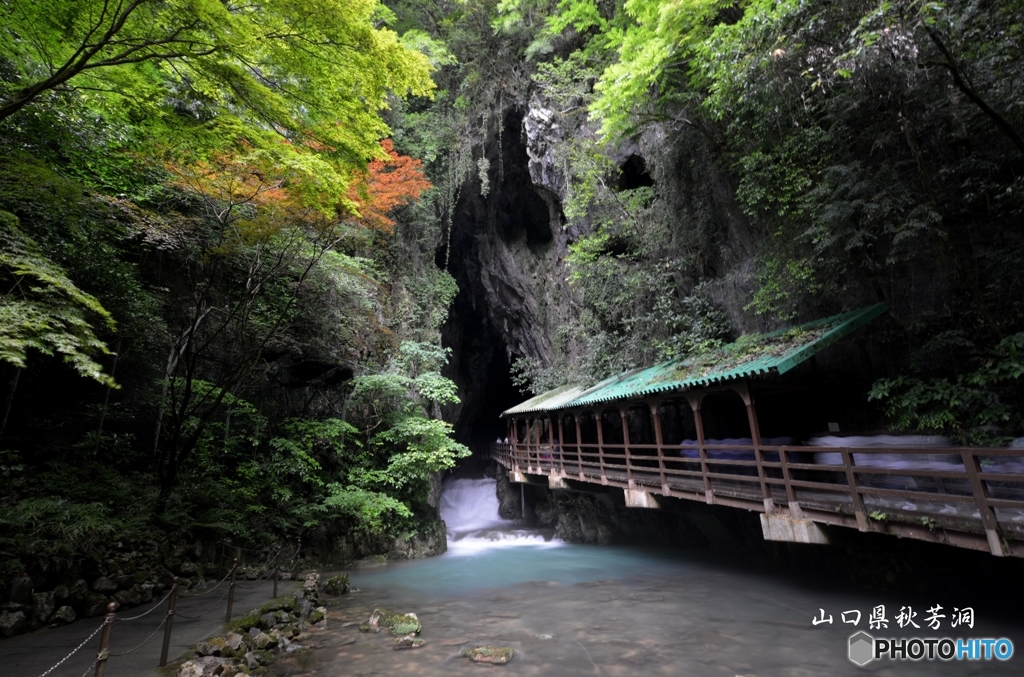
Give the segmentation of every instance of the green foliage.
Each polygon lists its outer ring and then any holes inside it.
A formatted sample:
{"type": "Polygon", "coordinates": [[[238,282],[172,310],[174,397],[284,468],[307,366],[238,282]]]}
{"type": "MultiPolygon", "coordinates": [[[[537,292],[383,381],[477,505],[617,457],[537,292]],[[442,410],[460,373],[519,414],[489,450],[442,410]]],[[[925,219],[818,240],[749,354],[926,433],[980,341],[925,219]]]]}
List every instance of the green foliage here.
{"type": "Polygon", "coordinates": [[[89,319],[96,316],[112,331],[115,321],[96,298],[83,292],[67,277],[66,272],[43,255],[36,243],[20,230],[17,216],[0,210],[0,282],[7,291],[0,298],[0,360],[25,369],[28,352],[32,348],[46,355],[58,355],[81,375],[113,387],[115,383],[95,358],[109,353],[107,347],[94,333],[89,319]]]}
{"type": "Polygon", "coordinates": [[[31,559],[43,562],[44,569],[57,573],[66,571],[77,564],[83,553],[91,554],[102,541],[124,531],[125,525],[111,515],[107,507],[100,503],[76,503],[60,498],[32,498],[19,501],[12,505],[5,506],[4,516],[0,521],[0,562],[0,575],[7,576],[19,573],[31,559]]]}
{"type": "Polygon", "coordinates": [[[168,118],[181,113],[203,122],[228,111],[242,124],[257,128],[273,127],[297,139],[305,138],[332,147],[351,167],[378,153],[376,141],[388,131],[378,116],[390,93],[425,95],[431,90],[427,57],[402,45],[395,33],[372,23],[380,4],[375,0],[318,0],[312,3],[262,2],[242,8],[212,0],[139,1],[114,5],[104,2],[16,1],[11,3],[0,37],[0,50],[13,72],[0,91],[0,118],[15,114],[24,105],[58,87],[69,86],[84,94],[92,106],[109,116],[130,119],[167,117],[156,125],[165,134],[177,126],[168,118]]]}
{"type": "Polygon", "coordinates": [[[337,483],[330,486],[331,492],[323,502],[324,507],[355,519],[358,530],[377,535],[383,533],[387,527],[393,526],[390,520],[394,518],[410,518],[414,513],[402,502],[384,493],[363,490],[353,486],[343,487],[337,483]]]}
{"type": "Polygon", "coordinates": [[[966,444],[1005,444],[1008,439],[1024,430],[1024,416],[1018,406],[1024,379],[1024,333],[1018,333],[1002,340],[991,353],[983,355],[972,370],[953,377],[938,377],[924,378],[906,375],[875,381],[868,398],[882,402],[892,425],[900,430],[916,430],[951,434],[966,444]]]}
{"type": "Polygon", "coordinates": [[[388,483],[400,488],[414,482],[427,480],[430,475],[454,467],[456,459],[470,456],[469,448],[452,440],[453,426],[445,421],[415,416],[409,416],[401,420],[389,429],[376,435],[373,441],[376,445],[392,449],[385,476],[388,483]]]}

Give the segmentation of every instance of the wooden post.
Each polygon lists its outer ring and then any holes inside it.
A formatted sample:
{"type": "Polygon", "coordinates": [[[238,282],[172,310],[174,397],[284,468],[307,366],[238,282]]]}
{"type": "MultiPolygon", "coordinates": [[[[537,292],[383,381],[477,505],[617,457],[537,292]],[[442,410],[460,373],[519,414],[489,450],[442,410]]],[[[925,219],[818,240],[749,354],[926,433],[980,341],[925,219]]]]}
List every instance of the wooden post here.
{"type": "Polygon", "coordinates": [[[988,501],[989,495],[986,487],[979,477],[981,470],[977,457],[971,450],[965,449],[961,451],[962,458],[985,531],[992,555],[1001,557],[1008,555],[998,530],[998,524],[993,510],[988,501]]]}
{"type": "Polygon", "coordinates": [[[753,450],[764,506],[767,513],[775,512],[770,486],[766,481],[766,475],[763,463],[763,453],[761,449],[761,443],[760,432],[753,398],[748,385],[744,383],[737,386],[735,390],[741,397],[745,404],[752,441],[753,450]]]}
{"type": "Polygon", "coordinates": [[[577,458],[577,466],[579,481],[585,481],[584,467],[582,459],[582,448],[581,427],[578,412],[574,412],[573,414],[576,432],[577,458]]]}
{"type": "Polygon", "coordinates": [[[601,484],[607,486],[608,482],[606,475],[603,445],[603,414],[599,409],[595,415],[596,430],[597,429],[599,465],[601,484]]]}
{"type": "Polygon", "coordinates": [[[225,622],[230,622],[232,615],[234,595],[236,584],[236,577],[238,558],[236,557],[233,561],[232,568],[230,574],[230,584],[228,594],[228,599],[226,617],[225,622]]]}
{"type": "Polygon", "coordinates": [[[671,496],[671,491],[667,479],[663,448],[663,436],[659,412],[660,404],[660,400],[652,400],[648,402],[651,412],[655,436],[655,442],[657,450],[659,473],[663,496],[671,496]]]}
{"type": "Polygon", "coordinates": [[[795,493],[795,489],[792,485],[791,471],[788,465],[789,461],[788,450],[782,448],[779,453],[781,466],[784,480],[787,499],[787,504],[790,506],[797,504],[797,498],[795,493]]]}
{"type": "Polygon", "coordinates": [[[172,586],[168,602],[167,616],[159,666],[164,667],[167,665],[168,655],[174,617],[176,600],[178,585],[178,577],[172,578],[172,586]]]}
{"type": "Polygon", "coordinates": [[[533,418],[531,438],[533,440],[531,445],[532,453],[528,466],[532,472],[534,458],[539,465],[540,459],[540,455],[539,451],[541,440],[541,428],[536,418],[533,418]]]}
{"type": "Polygon", "coordinates": [[[714,504],[714,496],[710,480],[708,476],[708,466],[701,410],[702,394],[687,398],[693,411],[694,420],[697,436],[698,448],[701,470],[707,504],[714,504]]]}
{"type": "MultiPolygon", "coordinates": [[[[849,449],[844,447],[840,449],[847,481],[855,513],[855,518],[860,531],[865,532],[870,530],[862,496],[859,489],[854,468],[854,459],[849,449]]],[[[803,517],[798,502],[790,501],[790,514],[795,517],[803,517]]]]}
{"type": "Polygon", "coordinates": [[[107,613],[105,618],[101,635],[100,645],[96,660],[95,677],[102,677],[105,673],[106,663],[109,657],[109,647],[112,629],[115,619],[115,613],[119,605],[117,602],[110,602],[107,606],[107,613]]]}
{"type": "Polygon", "coordinates": [[[564,440],[563,417],[562,413],[557,413],[559,449],[559,468],[560,474],[563,478],[565,475],[564,460],[564,440]]]}
{"type": "Polygon", "coordinates": [[[623,444],[627,474],[627,484],[630,489],[635,489],[635,482],[632,468],[629,448],[630,440],[628,425],[628,408],[625,406],[619,408],[620,417],[622,426],[623,444]]]}

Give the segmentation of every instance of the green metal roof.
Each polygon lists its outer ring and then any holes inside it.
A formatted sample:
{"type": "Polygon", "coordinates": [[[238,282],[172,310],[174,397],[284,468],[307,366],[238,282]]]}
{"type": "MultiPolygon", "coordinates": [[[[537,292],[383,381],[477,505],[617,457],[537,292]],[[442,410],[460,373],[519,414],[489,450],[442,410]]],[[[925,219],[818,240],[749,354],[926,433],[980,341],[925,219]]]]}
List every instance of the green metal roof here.
{"type": "Polygon", "coordinates": [[[589,389],[576,385],[566,385],[538,395],[518,405],[503,412],[502,416],[514,415],[542,411],[548,411],[562,409],[589,389]]]}
{"type": "Polygon", "coordinates": [[[650,367],[626,372],[609,378],[589,388],[574,385],[566,386],[543,393],[504,412],[501,416],[574,408],[618,400],[634,399],[658,393],[686,390],[738,379],[773,374],[783,374],[835,342],[845,337],[886,312],[889,308],[884,302],[868,307],[766,334],[745,335],[733,343],[702,355],[682,360],[673,360],[650,367]]]}

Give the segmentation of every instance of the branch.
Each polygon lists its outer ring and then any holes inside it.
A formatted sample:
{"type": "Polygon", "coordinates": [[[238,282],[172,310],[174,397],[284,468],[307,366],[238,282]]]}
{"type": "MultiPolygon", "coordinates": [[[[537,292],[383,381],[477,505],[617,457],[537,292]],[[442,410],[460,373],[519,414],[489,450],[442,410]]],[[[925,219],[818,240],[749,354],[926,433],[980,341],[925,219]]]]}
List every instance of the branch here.
{"type": "Polygon", "coordinates": [[[957,87],[994,122],[997,127],[1014,143],[1022,155],[1024,155],[1024,141],[1003,116],[990,107],[973,89],[949,49],[943,42],[935,30],[926,24],[924,27],[930,38],[945,58],[946,62],[937,62],[950,72],[957,87]]]}

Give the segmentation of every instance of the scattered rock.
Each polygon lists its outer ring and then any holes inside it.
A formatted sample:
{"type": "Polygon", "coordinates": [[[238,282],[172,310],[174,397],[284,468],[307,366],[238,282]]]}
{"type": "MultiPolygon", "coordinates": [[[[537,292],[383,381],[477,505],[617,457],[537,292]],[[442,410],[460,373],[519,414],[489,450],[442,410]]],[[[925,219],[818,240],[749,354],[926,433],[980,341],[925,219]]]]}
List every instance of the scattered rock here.
{"type": "Polygon", "coordinates": [[[68,593],[68,597],[76,607],[77,606],[85,603],[89,593],[88,584],[84,579],[79,579],[70,586],[68,593]]]}
{"type": "Polygon", "coordinates": [[[142,593],[134,588],[127,590],[121,590],[113,593],[113,598],[122,606],[136,606],[142,603],[142,593]]]}
{"type": "Polygon", "coordinates": [[[44,593],[35,593],[32,595],[33,601],[33,609],[32,622],[36,625],[42,625],[48,620],[55,610],[55,593],[51,591],[44,593]]]}
{"type": "Polygon", "coordinates": [[[74,610],[71,606],[66,605],[58,608],[50,618],[50,623],[54,625],[61,625],[68,624],[76,620],[77,616],[74,610]]]}
{"type": "Polygon", "coordinates": [[[201,656],[221,656],[228,647],[226,640],[222,637],[215,637],[208,640],[199,642],[196,646],[196,652],[201,656]]]}
{"type": "Polygon", "coordinates": [[[379,632],[380,627],[390,627],[392,634],[398,636],[412,634],[419,634],[422,630],[422,625],[415,613],[400,614],[388,609],[375,608],[371,614],[365,626],[361,626],[360,630],[364,632],[379,632]]]}
{"type": "Polygon", "coordinates": [[[509,662],[515,654],[515,650],[510,647],[493,647],[483,646],[464,650],[461,655],[468,658],[473,661],[478,662],[494,664],[504,664],[509,662]]]}
{"type": "Polygon", "coordinates": [[[92,586],[92,590],[99,593],[110,593],[117,590],[117,584],[109,578],[105,576],[101,576],[93,581],[92,586]]]}
{"type": "Polygon", "coordinates": [[[267,665],[273,662],[275,657],[272,652],[264,650],[255,650],[247,652],[244,657],[247,668],[252,669],[263,665],[267,665]]]}
{"type": "Polygon", "coordinates": [[[24,631],[28,625],[28,621],[24,612],[20,611],[13,612],[3,611],[0,615],[0,633],[6,637],[10,637],[18,634],[24,631]]]}
{"type": "Polygon", "coordinates": [[[393,650],[410,649],[415,649],[424,645],[425,641],[408,634],[407,636],[401,637],[395,640],[392,646],[393,650]]]}
{"type": "Polygon", "coordinates": [[[253,644],[256,649],[270,649],[278,645],[278,641],[273,637],[266,633],[261,633],[253,638],[253,644]]]}
{"type": "Polygon", "coordinates": [[[90,617],[100,615],[106,613],[106,608],[110,600],[107,596],[100,593],[92,592],[88,592],[82,607],[83,611],[83,616],[90,617]]]}
{"type": "Polygon", "coordinates": [[[348,574],[338,574],[327,579],[323,591],[330,595],[342,595],[347,593],[349,589],[349,578],[348,574]]]}
{"type": "Polygon", "coordinates": [[[228,659],[211,656],[205,656],[187,661],[181,665],[177,673],[177,677],[211,677],[223,673],[231,663],[228,659]]]}
{"type": "Polygon", "coordinates": [[[244,639],[242,635],[237,633],[232,632],[225,636],[225,642],[230,649],[234,652],[237,652],[242,647],[244,639]]]}

